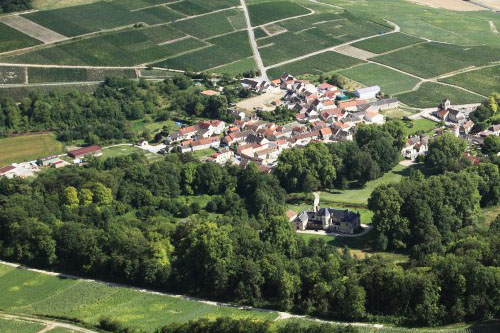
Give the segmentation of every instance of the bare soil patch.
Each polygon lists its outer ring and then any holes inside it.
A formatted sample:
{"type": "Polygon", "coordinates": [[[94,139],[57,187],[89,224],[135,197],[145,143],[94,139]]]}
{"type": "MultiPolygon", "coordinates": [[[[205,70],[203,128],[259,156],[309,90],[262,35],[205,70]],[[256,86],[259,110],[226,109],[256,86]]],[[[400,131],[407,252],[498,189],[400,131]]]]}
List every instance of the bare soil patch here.
{"type": "Polygon", "coordinates": [[[350,45],[346,45],[335,49],[335,52],[352,57],[359,59],[366,60],[372,57],[377,56],[377,54],[364,50],[355,47],[350,45]]]}
{"type": "Polygon", "coordinates": [[[283,98],[284,92],[276,93],[272,93],[268,92],[258,96],[244,100],[236,104],[238,108],[244,109],[246,113],[253,113],[255,108],[261,108],[266,111],[270,111],[274,110],[275,106],[271,104],[274,100],[283,98]]]}
{"type": "Polygon", "coordinates": [[[440,8],[458,11],[484,11],[485,9],[470,2],[462,0],[408,0],[417,4],[426,5],[435,8],[440,8]]]}
{"type": "Polygon", "coordinates": [[[21,16],[15,15],[0,17],[0,22],[1,22],[29,36],[39,40],[45,43],[53,43],[64,40],[68,39],[67,37],[44,27],[21,16]]]}

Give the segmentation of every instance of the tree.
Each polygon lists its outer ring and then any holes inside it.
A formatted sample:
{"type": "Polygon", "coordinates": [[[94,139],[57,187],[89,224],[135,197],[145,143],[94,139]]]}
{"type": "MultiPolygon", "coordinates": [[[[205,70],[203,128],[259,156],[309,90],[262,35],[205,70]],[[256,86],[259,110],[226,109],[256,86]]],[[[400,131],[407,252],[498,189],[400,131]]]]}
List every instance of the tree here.
{"type": "Polygon", "coordinates": [[[75,187],[71,186],[65,188],[64,193],[64,203],[70,208],[75,208],[79,206],[79,202],[77,190],[75,187]]]}
{"type": "Polygon", "coordinates": [[[437,174],[447,171],[458,171],[468,164],[464,160],[463,153],[464,155],[467,145],[465,140],[456,137],[450,133],[445,133],[445,134],[434,139],[430,142],[428,155],[426,156],[425,163],[426,165],[432,173],[437,174]]]}
{"type": "Polygon", "coordinates": [[[484,140],[482,148],[482,152],[487,155],[495,154],[499,152],[500,152],[500,137],[498,136],[492,135],[488,135],[484,140]]]}
{"type": "Polygon", "coordinates": [[[280,252],[288,256],[292,257],[296,254],[298,250],[297,237],[293,228],[291,224],[286,217],[271,217],[264,228],[261,235],[263,241],[268,243],[274,248],[280,252]]]}

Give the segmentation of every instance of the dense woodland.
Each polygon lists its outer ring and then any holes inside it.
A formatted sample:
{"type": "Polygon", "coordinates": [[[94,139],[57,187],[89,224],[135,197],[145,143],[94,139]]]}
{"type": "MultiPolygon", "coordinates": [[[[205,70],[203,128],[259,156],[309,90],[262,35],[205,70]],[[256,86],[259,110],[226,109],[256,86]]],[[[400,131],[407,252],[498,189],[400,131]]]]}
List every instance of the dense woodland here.
{"type": "MultiPolygon", "coordinates": [[[[235,101],[241,96],[245,96],[248,92],[239,88],[228,87],[222,96],[207,97],[200,94],[200,89],[194,87],[191,79],[184,76],[180,76],[157,83],[150,83],[144,80],[136,82],[129,79],[109,78],[97,88],[93,94],[83,93],[76,91],[65,94],[53,93],[45,94],[33,92],[18,104],[9,99],[0,99],[0,136],[10,133],[19,133],[49,130],[56,131],[59,140],[67,142],[75,140],[83,140],[89,144],[109,142],[131,141],[136,138],[130,128],[130,121],[145,119],[154,120],[167,120],[173,117],[179,117],[183,120],[187,117],[202,117],[232,121],[227,112],[228,103],[235,101]]],[[[212,84],[205,75],[200,79],[206,87],[212,84]]],[[[218,84],[229,85],[232,81],[224,77],[218,84]]]]}
{"type": "Polygon", "coordinates": [[[32,8],[32,0],[0,0],[0,13],[7,13],[19,11],[27,10],[32,8]]]}

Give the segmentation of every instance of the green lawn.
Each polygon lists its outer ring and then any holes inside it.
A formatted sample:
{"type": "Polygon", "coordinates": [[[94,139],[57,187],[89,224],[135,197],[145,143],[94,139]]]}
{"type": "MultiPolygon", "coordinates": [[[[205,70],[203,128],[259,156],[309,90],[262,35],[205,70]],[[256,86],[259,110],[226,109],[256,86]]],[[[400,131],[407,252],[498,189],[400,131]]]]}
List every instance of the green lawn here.
{"type": "Polygon", "coordinates": [[[105,284],[64,279],[0,265],[0,308],[12,313],[35,314],[80,319],[84,324],[96,325],[102,316],[107,316],[117,320],[128,326],[139,328],[150,332],[159,327],[174,322],[185,322],[202,318],[214,318],[222,316],[229,316],[233,318],[253,318],[263,320],[267,319],[272,320],[276,318],[276,314],[222,307],[156,294],[150,294],[119,287],[110,287],[105,284]]]}
{"type": "Polygon", "coordinates": [[[193,156],[200,159],[201,158],[207,157],[217,151],[212,148],[208,148],[210,149],[199,150],[192,153],[193,156]]]}
{"type": "Polygon", "coordinates": [[[392,94],[399,93],[413,89],[414,87],[420,80],[410,76],[379,65],[369,63],[371,64],[365,64],[348,69],[339,71],[339,73],[366,86],[371,86],[376,85],[380,86],[382,91],[387,94],[392,94]]]}
{"type": "Polygon", "coordinates": [[[367,201],[373,190],[379,185],[392,182],[397,182],[405,175],[409,174],[410,167],[408,167],[398,164],[390,171],[385,174],[381,177],[372,181],[367,182],[363,188],[358,189],[338,190],[334,190],[330,192],[321,192],[320,198],[321,202],[333,204],[337,203],[341,204],[362,206],[367,204],[367,201]]]}
{"type": "Polygon", "coordinates": [[[169,133],[178,129],[180,127],[174,121],[170,120],[154,122],[150,122],[148,123],[143,120],[136,120],[130,122],[130,129],[135,133],[138,135],[142,134],[142,133],[146,128],[150,130],[152,133],[156,133],[163,129],[164,126],[167,126],[168,130],[169,133]]]}
{"type": "Polygon", "coordinates": [[[495,92],[500,92],[500,66],[493,66],[495,67],[490,67],[460,74],[454,76],[439,80],[439,81],[448,83],[456,85],[478,93],[486,96],[490,95],[495,92]]]}
{"type": "Polygon", "coordinates": [[[0,333],[35,333],[41,330],[47,326],[42,324],[31,322],[11,319],[0,318],[0,333]]]}
{"type": "Polygon", "coordinates": [[[420,131],[427,133],[431,132],[434,128],[438,127],[438,124],[432,121],[425,119],[419,119],[409,122],[411,123],[407,123],[406,132],[408,136],[414,135],[416,133],[420,131]]]}
{"type": "Polygon", "coordinates": [[[406,110],[399,108],[395,108],[397,109],[392,109],[381,111],[381,112],[386,118],[393,119],[399,119],[412,115],[413,113],[406,110]]]}
{"type": "Polygon", "coordinates": [[[55,135],[51,134],[41,134],[39,135],[33,135],[12,137],[0,139],[0,166],[4,166],[14,162],[21,162],[34,160],[40,157],[44,157],[55,154],[59,154],[64,152],[64,148],[63,144],[55,139],[55,135]]]}
{"type": "Polygon", "coordinates": [[[447,99],[451,100],[453,104],[466,104],[482,102],[483,98],[479,96],[454,87],[442,85],[438,83],[426,82],[420,86],[418,90],[397,95],[397,98],[403,103],[409,106],[414,107],[421,108],[436,107],[443,99],[447,99]]]}

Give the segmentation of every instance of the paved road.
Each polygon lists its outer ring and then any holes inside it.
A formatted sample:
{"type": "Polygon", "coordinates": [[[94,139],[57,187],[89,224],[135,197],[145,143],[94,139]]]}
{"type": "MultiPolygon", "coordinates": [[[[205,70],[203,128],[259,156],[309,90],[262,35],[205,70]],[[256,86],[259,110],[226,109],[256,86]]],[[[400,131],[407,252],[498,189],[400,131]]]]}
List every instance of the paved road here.
{"type": "Polygon", "coordinates": [[[11,320],[27,321],[36,323],[45,324],[47,327],[39,331],[38,333],[44,333],[49,331],[57,327],[65,328],[69,330],[72,330],[76,332],[87,333],[98,333],[95,331],[91,330],[70,324],[55,321],[51,320],[37,318],[26,316],[16,315],[0,312],[0,318],[11,320]]]}
{"type": "Polygon", "coordinates": [[[248,9],[246,5],[245,0],[240,0],[241,4],[243,10],[250,42],[253,50],[254,58],[261,73],[261,78],[266,81],[270,81],[268,75],[267,77],[266,69],[263,63],[258,47],[255,37],[254,31],[252,27],[249,14],[248,9]]]}

